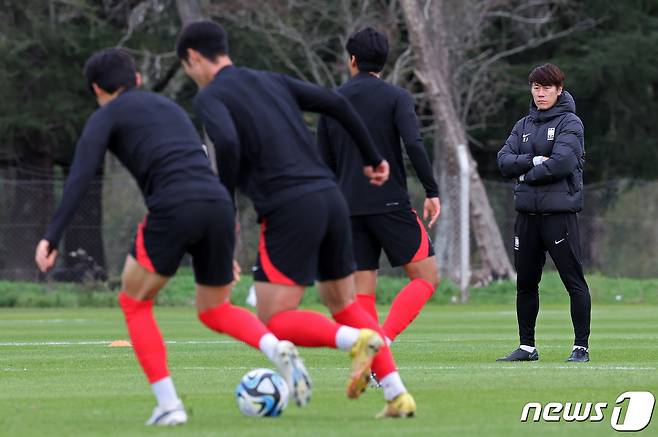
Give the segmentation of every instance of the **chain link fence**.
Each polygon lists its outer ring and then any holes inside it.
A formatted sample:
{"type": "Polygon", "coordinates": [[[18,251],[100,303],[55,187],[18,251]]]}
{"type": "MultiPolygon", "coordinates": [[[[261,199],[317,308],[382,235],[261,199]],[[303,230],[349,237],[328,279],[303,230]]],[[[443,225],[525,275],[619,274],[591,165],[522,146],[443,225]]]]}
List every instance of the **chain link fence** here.
{"type": "MultiPolygon", "coordinates": [[[[585,209],[580,215],[581,236],[586,270],[618,277],[624,276],[641,278],[658,276],[658,182],[622,179],[592,184],[585,187],[585,209]]],[[[115,162],[108,160],[104,174],[93,183],[76,216],[64,235],[57,266],[50,275],[56,281],[94,281],[117,280],[138,224],[146,213],[141,194],[129,174],[115,162]]],[[[43,280],[34,264],[34,250],[54,212],[54,207],[59,201],[63,185],[63,179],[17,180],[0,171],[0,280],[43,280]]],[[[442,187],[442,216],[439,220],[437,246],[444,248],[438,255],[440,264],[449,265],[449,259],[459,253],[458,238],[450,238],[459,232],[450,216],[456,213],[460,201],[456,198],[457,187],[448,183],[442,187]]],[[[487,192],[510,257],[512,257],[513,227],[515,216],[511,183],[486,181],[487,192]]],[[[241,231],[236,256],[246,271],[256,258],[259,233],[255,213],[248,199],[238,198],[241,231]]],[[[424,196],[422,188],[413,177],[408,179],[413,206],[422,214],[424,196]]],[[[392,269],[383,256],[381,274],[402,275],[401,269],[392,269]]]]}

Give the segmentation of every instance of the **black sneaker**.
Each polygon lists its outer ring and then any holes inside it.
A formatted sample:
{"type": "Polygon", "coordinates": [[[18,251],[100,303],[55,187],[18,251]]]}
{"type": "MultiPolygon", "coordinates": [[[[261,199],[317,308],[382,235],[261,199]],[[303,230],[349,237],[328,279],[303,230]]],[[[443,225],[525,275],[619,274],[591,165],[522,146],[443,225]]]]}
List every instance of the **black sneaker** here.
{"type": "Polygon", "coordinates": [[[499,358],[495,361],[509,361],[507,362],[516,361],[535,361],[539,360],[539,355],[537,349],[532,352],[528,352],[520,348],[518,348],[507,356],[505,357],[499,358]]]}
{"type": "Polygon", "coordinates": [[[570,356],[566,361],[567,362],[589,362],[589,354],[586,348],[578,347],[571,351],[572,352],[570,356]]]}

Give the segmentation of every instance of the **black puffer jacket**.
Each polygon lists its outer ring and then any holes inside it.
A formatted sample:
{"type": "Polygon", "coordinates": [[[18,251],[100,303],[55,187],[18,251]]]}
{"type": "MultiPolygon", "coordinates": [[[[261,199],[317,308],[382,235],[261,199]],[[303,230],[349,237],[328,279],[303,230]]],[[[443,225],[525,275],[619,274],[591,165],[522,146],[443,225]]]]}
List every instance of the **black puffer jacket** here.
{"type": "Polygon", "coordinates": [[[566,90],[559,96],[555,105],[548,110],[540,111],[532,101],[529,115],[517,122],[505,144],[498,154],[498,165],[504,177],[517,178],[523,175],[524,180],[516,185],[514,193],[515,209],[520,212],[545,214],[549,213],[576,212],[582,210],[583,202],[584,130],[582,122],[575,113],[575,103],[573,97],[566,90]],[[545,156],[549,158],[539,165],[533,166],[534,156],[545,156]]]}

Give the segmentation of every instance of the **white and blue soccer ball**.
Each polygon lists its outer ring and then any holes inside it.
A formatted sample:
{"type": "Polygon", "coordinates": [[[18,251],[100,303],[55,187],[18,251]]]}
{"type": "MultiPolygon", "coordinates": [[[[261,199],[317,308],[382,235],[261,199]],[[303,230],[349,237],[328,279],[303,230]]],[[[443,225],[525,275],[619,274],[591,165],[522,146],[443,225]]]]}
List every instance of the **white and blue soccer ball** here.
{"type": "Polygon", "coordinates": [[[236,388],[236,397],[239,409],[244,414],[248,416],[260,416],[275,417],[280,416],[288,404],[289,394],[289,388],[284,380],[279,374],[272,370],[263,368],[259,368],[250,371],[245,374],[236,388]]]}

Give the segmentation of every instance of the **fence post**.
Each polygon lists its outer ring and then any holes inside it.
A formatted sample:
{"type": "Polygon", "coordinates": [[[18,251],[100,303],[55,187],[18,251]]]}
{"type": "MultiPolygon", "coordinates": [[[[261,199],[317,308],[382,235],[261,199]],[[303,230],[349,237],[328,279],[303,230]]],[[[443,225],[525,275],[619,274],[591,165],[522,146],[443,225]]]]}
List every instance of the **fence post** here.
{"type": "Polygon", "coordinates": [[[468,156],[466,146],[460,143],[457,147],[457,153],[459,168],[459,185],[460,189],[459,196],[459,207],[460,256],[460,280],[461,302],[464,303],[468,301],[469,296],[468,287],[470,279],[470,228],[469,213],[470,173],[468,156]]]}

